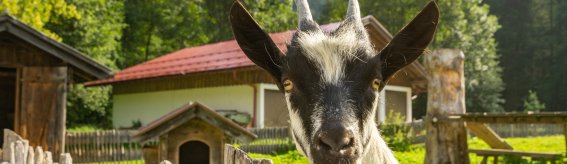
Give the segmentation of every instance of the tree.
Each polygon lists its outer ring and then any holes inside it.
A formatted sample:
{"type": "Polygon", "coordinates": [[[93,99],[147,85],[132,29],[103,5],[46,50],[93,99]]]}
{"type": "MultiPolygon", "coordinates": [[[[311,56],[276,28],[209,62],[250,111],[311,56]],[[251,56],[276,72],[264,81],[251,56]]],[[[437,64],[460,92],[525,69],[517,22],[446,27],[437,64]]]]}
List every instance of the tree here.
{"type": "MultiPolygon", "coordinates": [[[[124,36],[122,39],[123,53],[125,57],[118,61],[119,68],[125,68],[183,48],[201,45],[203,44],[227,40],[232,38],[232,32],[228,22],[228,14],[233,1],[219,0],[197,0],[193,1],[179,0],[126,0],[126,11],[125,9],[126,22],[129,26],[124,31],[124,36]]],[[[292,0],[255,0],[245,0],[244,2],[251,13],[259,22],[263,26],[270,32],[288,30],[296,22],[292,22],[295,18],[292,8],[292,0]]]]}
{"type": "MultiPolygon", "coordinates": [[[[59,16],[55,16],[46,24],[46,28],[56,33],[61,37],[63,42],[75,48],[94,59],[94,60],[111,68],[116,70],[115,60],[120,56],[120,39],[122,36],[122,30],[125,26],[123,12],[124,0],[69,0],[70,4],[77,7],[77,10],[80,17],[71,18],[59,16]]],[[[91,125],[103,128],[109,128],[112,126],[111,121],[112,106],[111,95],[111,87],[105,87],[85,88],[80,84],[74,84],[69,87],[67,95],[67,124],[68,128],[84,125],[91,125]]]]}
{"type": "Polygon", "coordinates": [[[567,102],[562,99],[567,96],[567,72],[562,70],[567,70],[567,33],[565,32],[567,28],[567,13],[561,11],[567,10],[567,1],[561,1],[553,0],[547,1],[529,0],[525,1],[505,0],[485,0],[486,3],[491,5],[491,13],[500,17],[503,29],[495,33],[496,40],[499,42],[498,48],[502,54],[503,78],[507,85],[504,94],[506,101],[505,108],[510,111],[522,109],[523,102],[523,98],[527,96],[529,90],[533,90],[538,92],[541,99],[548,107],[544,110],[553,111],[564,110],[567,106],[567,102]]]}
{"type": "Polygon", "coordinates": [[[529,89],[528,96],[525,100],[524,98],[523,108],[524,106],[524,111],[534,112],[538,112],[543,110],[544,108],[545,110],[545,104],[541,103],[538,98],[537,93],[529,89]]]}
{"type": "Polygon", "coordinates": [[[207,12],[202,8],[203,0],[195,0],[191,1],[183,0],[126,0],[125,5],[125,23],[129,25],[124,29],[124,35],[121,40],[121,43],[123,48],[122,55],[117,62],[118,68],[125,68],[152,59],[161,55],[187,47],[203,44],[209,41],[208,34],[204,31],[206,30],[202,25],[207,17],[207,12]]]}
{"type": "Polygon", "coordinates": [[[54,33],[44,27],[47,22],[54,16],[59,16],[67,18],[78,18],[79,16],[76,10],[76,7],[68,3],[64,0],[5,0],[0,2],[0,11],[6,11],[12,16],[36,29],[57,40],[60,40],[60,37],[54,33]]]}

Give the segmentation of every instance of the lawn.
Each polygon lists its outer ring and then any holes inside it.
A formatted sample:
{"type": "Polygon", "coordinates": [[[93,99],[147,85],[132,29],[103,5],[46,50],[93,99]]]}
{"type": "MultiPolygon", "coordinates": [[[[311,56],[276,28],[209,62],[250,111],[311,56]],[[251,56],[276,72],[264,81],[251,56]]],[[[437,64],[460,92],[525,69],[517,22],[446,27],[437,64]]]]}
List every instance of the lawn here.
{"type": "MultiPolygon", "coordinates": [[[[510,138],[504,139],[516,150],[523,151],[540,152],[561,153],[565,154],[565,141],[564,136],[556,136],[535,137],[527,138],[510,138]]],[[[268,158],[273,160],[275,164],[289,164],[293,163],[304,164],[310,163],[301,155],[296,151],[290,151],[288,152],[284,152],[273,155],[253,154],[249,154],[254,158],[268,158]]],[[[395,156],[402,164],[411,163],[423,163],[425,155],[425,149],[424,144],[416,144],[418,145],[413,145],[411,151],[401,152],[395,152],[395,156]]],[[[489,149],[488,145],[483,142],[483,141],[476,138],[468,139],[469,148],[474,149],[489,149]]],[[[481,158],[474,155],[470,153],[471,163],[480,163],[481,158]]]]}

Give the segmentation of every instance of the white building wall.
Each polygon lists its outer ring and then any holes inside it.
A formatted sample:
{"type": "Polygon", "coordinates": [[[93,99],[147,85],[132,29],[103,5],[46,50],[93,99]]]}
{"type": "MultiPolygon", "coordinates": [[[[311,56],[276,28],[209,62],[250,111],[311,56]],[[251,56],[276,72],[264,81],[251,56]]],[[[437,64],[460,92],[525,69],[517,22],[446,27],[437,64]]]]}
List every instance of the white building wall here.
{"type": "Polygon", "coordinates": [[[224,109],[232,109],[252,115],[253,107],[253,87],[246,85],[238,85],[234,86],[230,86],[203,88],[199,88],[176,90],[140,93],[124,94],[120,94],[114,95],[113,114],[113,123],[115,127],[129,127],[132,125],[132,121],[139,120],[145,125],[150,122],[174,110],[191,101],[198,102],[215,110],[224,109]]]}

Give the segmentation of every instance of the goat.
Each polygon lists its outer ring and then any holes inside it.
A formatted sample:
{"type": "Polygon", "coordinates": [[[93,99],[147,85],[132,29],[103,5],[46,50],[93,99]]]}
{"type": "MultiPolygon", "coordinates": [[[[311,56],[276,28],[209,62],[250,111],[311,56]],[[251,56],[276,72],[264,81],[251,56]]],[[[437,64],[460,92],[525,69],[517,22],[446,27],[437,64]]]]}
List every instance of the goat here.
{"type": "Polygon", "coordinates": [[[248,58],[271,75],[279,89],[284,93],[290,117],[292,133],[297,149],[313,163],[398,163],[392,152],[381,137],[375,121],[375,115],[379,93],[396,72],[411,63],[421,55],[432,40],[438,22],[439,14],[438,8],[435,2],[431,2],[380,51],[375,51],[361,20],[359,5],[357,0],[350,0],[346,18],[335,31],[327,32],[322,30],[312,17],[307,0],[296,0],[298,15],[298,27],[287,47],[288,51],[284,54],[276,45],[269,36],[251,16],[239,1],[235,2],[230,11],[230,21],[235,39],[248,58]]]}

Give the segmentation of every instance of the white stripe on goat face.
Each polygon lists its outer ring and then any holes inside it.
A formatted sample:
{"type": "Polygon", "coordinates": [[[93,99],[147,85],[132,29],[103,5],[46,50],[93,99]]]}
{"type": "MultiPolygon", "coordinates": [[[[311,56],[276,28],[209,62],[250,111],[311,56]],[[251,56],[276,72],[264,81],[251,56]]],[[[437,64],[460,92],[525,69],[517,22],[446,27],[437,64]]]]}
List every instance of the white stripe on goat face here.
{"type": "Polygon", "coordinates": [[[309,145],[307,141],[309,139],[305,136],[306,132],[304,128],[303,129],[303,124],[301,119],[297,110],[291,109],[292,107],[289,98],[289,93],[285,93],[285,98],[287,105],[289,113],[291,128],[293,134],[293,138],[296,144],[296,148],[300,153],[305,155],[310,158],[310,148],[305,146],[309,145]]]}
{"type": "MultiPolygon", "coordinates": [[[[330,35],[320,30],[306,32],[298,31],[299,35],[298,40],[299,45],[307,58],[316,65],[318,70],[322,75],[321,77],[323,82],[327,84],[333,84],[337,85],[343,79],[345,64],[349,61],[355,59],[360,59],[356,51],[361,50],[358,48],[366,48],[363,50],[368,52],[372,51],[372,47],[366,36],[358,36],[356,32],[350,28],[340,28],[335,34],[330,35]]],[[[371,53],[363,53],[366,54],[373,54],[371,53]]]]}

